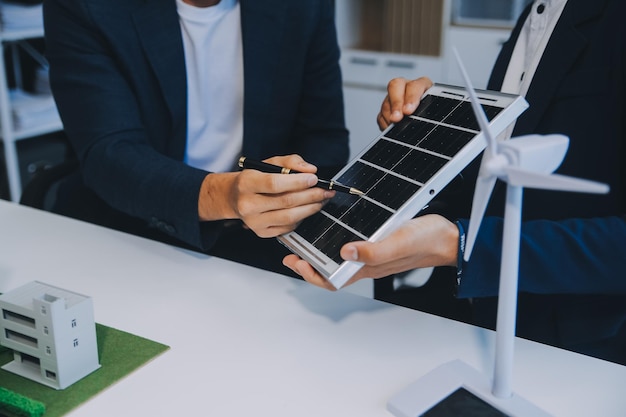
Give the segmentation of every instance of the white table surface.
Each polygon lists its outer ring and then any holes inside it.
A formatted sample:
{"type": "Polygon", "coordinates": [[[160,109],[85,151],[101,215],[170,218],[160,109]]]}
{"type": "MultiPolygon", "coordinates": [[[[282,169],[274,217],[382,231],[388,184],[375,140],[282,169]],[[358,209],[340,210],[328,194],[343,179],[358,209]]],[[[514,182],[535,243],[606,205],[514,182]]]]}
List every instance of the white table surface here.
{"type": "MultiPolygon", "coordinates": [[[[38,280],[93,297],[97,322],[169,345],[171,349],[72,412],[70,416],[312,416],[390,416],[385,403],[395,393],[439,365],[458,358],[490,375],[493,367],[493,332],[341,291],[334,293],[319,289],[298,280],[184,250],[6,202],[0,200],[0,293],[31,281],[38,280]]],[[[519,339],[517,340],[513,385],[514,391],[556,416],[626,416],[626,367],[519,339]]]]}

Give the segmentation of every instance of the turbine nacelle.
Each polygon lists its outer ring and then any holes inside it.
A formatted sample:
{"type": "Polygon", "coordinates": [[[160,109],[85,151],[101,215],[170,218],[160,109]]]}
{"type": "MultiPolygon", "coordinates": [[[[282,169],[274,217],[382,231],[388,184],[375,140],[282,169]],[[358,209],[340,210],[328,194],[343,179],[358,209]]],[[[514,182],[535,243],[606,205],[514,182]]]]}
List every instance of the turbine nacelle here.
{"type": "Polygon", "coordinates": [[[569,145],[569,140],[566,136],[559,134],[553,134],[549,135],[528,135],[514,138],[516,139],[499,142],[497,146],[498,152],[507,157],[508,165],[517,167],[523,170],[529,170],[534,172],[547,173],[552,173],[563,161],[569,145]]]}
{"type": "Polygon", "coordinates": [[[512,186],[565,191],[596,193],[606,193],[610,190],[607,185],[592,181],[565,176],[552,173],[562,162],[569,146],[569,140],[566,136],[559,134],[549,135],[530,135],[518,137],[514,139],[498,142],[493,146],[486,149],[482,160],[473,201],[464,257],[465,262],[469,260],[484,213],[497,178],[512,186]]]}

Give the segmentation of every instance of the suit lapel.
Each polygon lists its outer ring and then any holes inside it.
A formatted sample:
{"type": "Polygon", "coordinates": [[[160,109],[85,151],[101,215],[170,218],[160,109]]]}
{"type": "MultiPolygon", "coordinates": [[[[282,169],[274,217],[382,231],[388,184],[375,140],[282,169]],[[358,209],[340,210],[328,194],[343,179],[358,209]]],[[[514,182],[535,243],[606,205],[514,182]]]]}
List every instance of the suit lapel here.
{"type": "Polygon", "coordinates": [[[143,5],[133,13],[134,23],[146,55],[158,80],[159,84],[174,120],[182,121],[186,125],[186,94],[187,88],[184,52],[175,0],[146,0],[143,5]]]}
{"type": "Polygon", "coordinates": [[[262,155],[261,148],[263,141],[257,139],[264,137],[264,130],[266,115],[280,104],[272,102],[272,89],[280,75],[280,50],[284,35],[286,12],[288,2],[276,1],[240,0],[243,50],[244,78],[244,152],[249,155],[262,155]]]}
{"type": "Polygon", "coordinates": [[[526,96],[527,101],[531,104],[529,109],[521,115],[513,135],[520,135],[534,132],[559,86],[555,80],[562,80],[565,74],[569,72],[579,56],[583,51],[587,43],[586,38],[577,30],[580,24],[591,19],[601,13],[607,0],[595,0],[591,2],[570,2],[566,6],[543,55],[526,96]],[[524,131],[516,129],[522,126],[524,131]]]}

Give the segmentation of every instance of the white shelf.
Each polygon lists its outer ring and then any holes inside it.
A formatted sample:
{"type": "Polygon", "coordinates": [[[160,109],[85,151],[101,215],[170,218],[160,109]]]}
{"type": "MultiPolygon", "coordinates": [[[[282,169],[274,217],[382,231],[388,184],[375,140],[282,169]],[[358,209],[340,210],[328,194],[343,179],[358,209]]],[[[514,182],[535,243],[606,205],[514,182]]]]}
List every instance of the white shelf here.
{"type": "MultiPolygon", "coordinates": [[[[46,117],[39,123],[34,123],[24,127],[15,127],[13,116],[13,105],[11,101],[9,88],[7,80],[6,65],[3,51],[5,47],[15,47],[16,42],[19,46],[19,41],[40,38],[44,35],[43,25],[25,28],[0,30],[0,44],[3,49],[0,53],[0,135],[4,152],[4,157],[10,192],[10,200],[19,201],[22,191],[18,157],[16,143],[21,140],[30,138],[62,130],[62,124],[59,118],[46,117]]],[[[19,74],[21,70],[19,60],[14,65],[14,70],[19,74]]],[[[36,55],[32,55],[35,60],[41,63],[45,59],[36,55]]],[[[19,79],[16,82],[18,89],[21,85],[19,79]]],[[[31,54],[37,51],[26,51],[31,54]]]]}
{"type": "Polygon", "coordinates": [[[439,79],[442,73],[442,59],[438,57],[411,55],[353,49],[344,49],[340,61],[343,77],[344,85],[379,87],[386,89],[387,84],[392,78],[401,77],[412,79],[426,75],[433,79],[439,79]]]}
{"type": "Polygon", "coordinates": [[[21,40],[38,38],[43,37],[44,33],[43,27],[34,27],[32,28],[16,29],[4,30],[0,30],[0,41],[4,42],[7,41],[16,41],[21,40]]]}
{"type": "Polygon", "coordinates": [[[62,130],[63,126],[61,120],[59,119],[56,121],[23,129],[19,129],[15,131],[12,138],[16,141],[55,132],[62,130]]]}

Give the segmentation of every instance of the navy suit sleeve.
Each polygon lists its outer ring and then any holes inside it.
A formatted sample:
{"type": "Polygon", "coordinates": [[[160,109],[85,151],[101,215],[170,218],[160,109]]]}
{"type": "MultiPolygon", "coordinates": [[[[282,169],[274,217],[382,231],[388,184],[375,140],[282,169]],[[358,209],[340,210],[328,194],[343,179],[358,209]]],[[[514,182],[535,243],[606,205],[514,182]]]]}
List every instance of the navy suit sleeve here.
{"type": "MultiPolygon", "coordinates": [[[[523,222],[520,250],[519,290],[523,292],[550,294],[626,294],[626,279],[622,271],[626,257],[626,246],[623,241],[626,234],[626,219],[622,217],[607,217],[591,219],[569,219],[561,221],[536,220],[523,222]]],[[[458,296],[463,298],[492,296],[497,295],[501,254],[503,218],[487,217],[482,222],[470,261],[463,264],[458,291],[458,296]]],[[[460,220],[462,228],[467,230],[468,220],[460,220]]]]}

